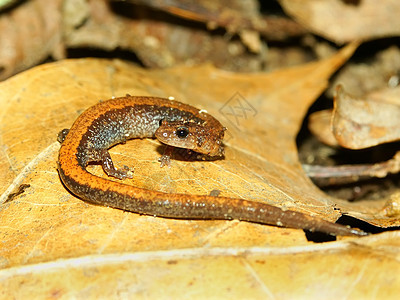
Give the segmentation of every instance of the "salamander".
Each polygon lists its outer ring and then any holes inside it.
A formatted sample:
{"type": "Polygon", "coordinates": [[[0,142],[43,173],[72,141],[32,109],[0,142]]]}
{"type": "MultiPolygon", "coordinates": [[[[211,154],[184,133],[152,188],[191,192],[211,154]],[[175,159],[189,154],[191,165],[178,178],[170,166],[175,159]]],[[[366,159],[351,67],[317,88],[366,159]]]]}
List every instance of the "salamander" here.
{"type": "MultiPolygon", "coordinates": [[[[101,164],[105,174],[122,180],[134,177],[128,167],[116,168],[108,151],[110,147],[134,138],[157,138],[161,143],[174,147],[186,148],[206,157],[224,158],[223,138],[225,129],[218,120],[204,111],[180,102],[156,97],[126,96],[101,102],[89,108],[80,115],[69,130],[64,128],[58,136],[61,143],[58,160],[58,169],[59,175],[66,188],[74,195],[88,202],[131,212],[161,217],[184,219],[233,219],[264,224],[322,232],[333,235],[346,235],[363,236],[365,232],[298,212],[277,207],[261,202],[218,196],[169,193],[136,187],[94,175],[85,170],[89,163],[101,164]]],[[[163,157],[162,163],[168,162],[168,158],[163,157]]]]}

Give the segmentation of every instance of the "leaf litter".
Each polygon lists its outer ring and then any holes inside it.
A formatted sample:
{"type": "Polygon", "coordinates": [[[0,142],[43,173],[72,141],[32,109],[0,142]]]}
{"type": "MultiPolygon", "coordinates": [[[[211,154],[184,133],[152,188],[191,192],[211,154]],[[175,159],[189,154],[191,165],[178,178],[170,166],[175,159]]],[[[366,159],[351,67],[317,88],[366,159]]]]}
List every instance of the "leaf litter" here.
{"type": "MultiPolygon", "coordinates": [[[[192,67],[188,65],[210,60],[211,56],[202,50],[194,55],[196,59],[187,65],[164,70],[147,70],[119,61],[84,59],[41,66],[4,82],[0,91],[3,111],[1,133],[3,150],[0,156],[0,166],[3,171],[1,200],[13,198],[0,206],[2,242],[6,245],[0,252],[0,278],[8,278],[0,288],[4,296],[16,290],[22,298],[27,287],[38,288],[35,282],[48,282],[40,291],[45,296],[70,295],[81,296],[82,286],[91,286],[94,279],[103,282],[91,295],[119,295],[135,285],[147,287],[147,294],[156,296],[161,287],[171,295],[188,289],[205,294],[205,290],[195,286],[199,275],[210,280],[209,295],[217,295],[223,287],[232,291],[231,296],[238,297],[251,288],[255,296],[294,295],[322,296],[305,287],[324,284],[324,291],[335,291],[339,297],[360,297],[370,293],[364,282],[374,281],[376,295],[390,297],[398,284],[398,278],[391,276],[398,269],[397,232],[390,232],[357,240],[340,241],[321,248],[321,255],[316,255],[317,247],[307,241],[302,231],[233,221],[182,221],[142,216],[87,204],[71,196],[61,185],[53,164],[57,157],[55,137],[60,129],[69,127],[82,110],[102,99],[123,95],[127,93],[175,98],[207,110],[223,122],[229,129],[226,144],[227,155],[225,161],[209,162],[187,162],[175,159],[170,170],[160,170],[157,161],[163,147],[153,140],[135,140],[113,148],[111,152],[118,165],[135,166],[135,180],[128,184],[170,192],[211,193],[260,201],[300,211],[334,221],[344,213],[379,226],[399,226],[399,206],[398,193],[373,201],[350,202],[324,194],[309,181],[299,161],[295,139],[309,106],[327,87],[327,80],[350,56],[357,45],[351,45],[332,57],[313,63],[268,74],[235,74],[218,70],[208,65],[192,67]],[[131,255],[162,254],[153,263],[133,263],[131,255]],[[199,252],[208,248],[223,247],[219,256],[199,252]],[[187,249],[199,249],[194,260],[185,260],[187,249]],[[308,278],[307,282],[294,280],[289,288],[278,284],[293,278],[308,278]],[[366,273],[366,267],[385,269],[385,273],[366,273]],[[330,271],[333,263],[343,276],[336,278],[330,271]],[[307,268],[306,276],[299,270],[293,274],[293,265],[307,268]],[[114,253],[127,253],[120,264],[114,253]],[[326,273],[330,280],[314,280],[326,273]],[[290,249],[302,249],[294,257],[290,249]],[[231,252],[238,247],[244,247],[242,252],[231,252]],[[18,187],[30,187],[20,194],[18,187]],[[384,284],[392,277],[391,286],[384,284]],[[205,271],[204,266],[214,266],[205,271]]],[[[76,23],[63,28],[64,44],[69,47],[88,45],[105,49],[123,48],[135,51],[146,66],[170,66],[188,61],[188,57],[176,51],[177,42],[168,46],[169,39],[159,39],[161,32],[171,38],[185,32],[183,28],[155,21],[135,22],[113,15],[106,1],[74,1],[83,5],[76,23]],[[140,32],[156,33],[148,39],[132,35],[140,32]],[[162,41],[160,49],[151,48],[155,41],[162,41]]],[[[257,71],[265,63],[260,36],[266,39],[286,39],[288,31],[274,37],[270,34],[272,18],[261,21],[256,9],[245,16],[235,11],[235,4],[224,15],[224,7],[220,6],[215,15],[205,0],[192,7],[183,7],[179,0],[165,8],[155,1],[149,4],[176,17],[200,21],[211,27],[215,24],[238,34],[240,40],[231,42],[212,38],[200,30],[194,40],[186,37],[186,45],[212,44],[220,67],[239,70],[243,65],[257,71]],[[228,59],[226,49],[236,49],[228,59]]],[[[22,66],[7,65],[5,76],[30,66],[51,52],[55,58],[63,56],[58,37],[60,32],[52,31],[46,39],[51,42],[40,55],[24,61],[22,66]]],[[[339,9],[364,11],[372,1],[343,1],[332,4],[325,0],[326,7],[333,5],[343,14],[339,9]]],[[[337,139],[329,132],[332,116],[326,112],[324,130],[322,134],[318,124],[313,128],[322,140],[330,135],[331,154],[338,146],[337,139]]],[[[331,33],[332,26],[316,32],[339,43],[353,38],[354,31],[331,33]]],[[[374,165],[377,177],[396,167],[396,157],[374,165]]],[[[290,23],[296,36],[304,33],[304,28],[289,19],[278,19],[277,26],[290,23]]],[[[360,21],[367,34],[356,37],[369,38],[396,33],[370,30],[360,21]]],[[[302,20],[299,16],[300,22],[313,31],[315,19],[302,20]]],[[[33,0],[39,12],[45,1],[33,0]]],[[[370,139],[387,137],[381,130],[370,139]]],[[[99,168],[93,167],[90,172],[104,176],[99,168]]],[[[308,10],[313,1],[306,1],[302,9],[308,10]]],[[[54,6],[53,16],[59,16],[59,7],[54,6]]],[[[389,98],[378,90],[377,97],[389,98]]],[[[385,11],[396,16],[395,9],[385,11]]],[[[321,12],[318,17],[328,23],[321,12]]]]}

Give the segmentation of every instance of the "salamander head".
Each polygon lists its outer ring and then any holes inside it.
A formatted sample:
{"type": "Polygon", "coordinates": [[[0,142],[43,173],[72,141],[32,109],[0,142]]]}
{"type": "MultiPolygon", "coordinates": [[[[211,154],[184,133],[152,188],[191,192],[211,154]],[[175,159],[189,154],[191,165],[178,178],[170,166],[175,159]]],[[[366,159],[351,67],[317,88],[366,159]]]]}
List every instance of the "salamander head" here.
{"type": "Polygon", "coordinates": [[[224,153],[222,142],[226,128],[221,126],[216,128],[208,126],[205,124],[201,124],[191,121],[188,122],[184,121],[177,121],[169,122],[162,119],[160,126],[155,133],[156,138],[161,142],[168,145],[176,147],[189,149],[199,153],[205,154],[211,156],[222,156],[224,153]]]}

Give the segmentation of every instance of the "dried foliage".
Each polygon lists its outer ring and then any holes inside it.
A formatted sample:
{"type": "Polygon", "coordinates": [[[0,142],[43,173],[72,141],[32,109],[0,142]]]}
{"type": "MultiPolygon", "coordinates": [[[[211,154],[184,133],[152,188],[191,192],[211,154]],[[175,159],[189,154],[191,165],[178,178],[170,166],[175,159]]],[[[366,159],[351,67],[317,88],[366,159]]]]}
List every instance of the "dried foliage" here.
{"type": "Polygon", "coordinates": [[[222,2],[208,1],[191,2],[179,1],[170,1],[168,5],[161,1],[136,1],[129,2],[101,0],[59,0],[55,1],[39,0],[24,1],[12,10],[0,15],[0,41],[3,46],[0,51],[0,78],[3,79],[40,62],[50,56],[54,59],[64,58],[66,49],[83,48],[90,48],[108,51],[119,49],[135,53],[144,65],[151,67],[168,67],[180,64],[192,65],[199,63],[210,62],[219,67],[231,70],[254,71],[263,69],[268,60],[266,45],[260,40],[260,36],[272,40],[283,40],[305,33],[299,25],[287,18],[261,16],[256,1],[229,1],[229,6],[222,2]]]}
{"type": "MultiPolygon", "coordinates": [[[[278,1],[293,19],[259,8],[262,3],[254,0],[221,1],[153,0],[108,1],[104,0],[32,0],[15,1],[0,13],[0,77],[4,79],[50,58],[56,60],[68,56],[72,49],[98,49],[111,56],[120,51],[135,55],[142,66],[119,60],[84,58],[41,65],[0,83],[0,168],[2,175],[0,179],[0,298],[28,298],[34,296],[45,298],[75,297],[80,298],[168,297],[293,298],[395,298],[399,292],[399,231],[390,231],[361,238],[340,238],[333,243],[318,244],[311,242],[303,231],[236,221],[200,221],[157,218],[88,204],[72,196],[60,182],[55,165],[59,147],[56,137],[59,130],[69,127],[83,110],[99,101],[128,93],[133,95],[170,96],[208,111],[228,127],[225,141],[226,159],[209,162],[172,159],[172,167],[160,169],[157,160],[164,148],[156,140],[133,140],[110,149],[113,160],[119,166],[126,165],[135,167],[134,179],[124,183],[170,193],[215,194],[263,202],[335,221],[344,214],[365,222],[362,226],[376,232],[380,228],[400,226],[400,192],[394,188],[390,196],[352,202],[325,194],[310,181],[309,176],[335,184],[398,173],[400,166],[400,153],[383,161],[354,165],[309,166],[300,164],[296,138],[311,105],[325,90],[330,98],[338,83],[344,84],[335,98],[335,108],[311,114],[308,126],[317,139],[330,146],[327,156],[346,147],[358,149],[399,140],[398,92],[400,52],[396,46],[367,57],[368,61],[348,63],[329,88],[329,79],[353,54],[359,43],[353,42],[339,51],[330,44],[310,35],[319,35],[335,43],[340,43],[398,35],[398,0],[383,0],[377,6],[374,0],[350,1],[328,0],[278,1]],[[242,73],[225,71],[268,71],[279,68],[276,72],[242,73]],[[316,55],[325,58],[310,62],[316,55]]],[[[99,166],[90,166],[89,171],[97,175],[107,177],[99,166]]]]}
{"type": "Polygon", "coordinates": [[[16,73],[34,65],[44,60],[50,55],[59,58],[63,57],[62,34],[61,17],[60,10],[63,0],[48,1],[44,0],[34,0],[32,1],[25,1],[14,10],[7,12],[3,12],[0,16],[0,79],[4,79],[16,73]]]}
{"type": "MultiPolygon", "coordinates": [[[[130,184],[163,191],[202,194],[218,189],[224,195],[262,201],[335,220],[342,210],[353,206],[343,201],[327,197],[309,182],[298,161],[295,140],[296,134],[309,105],[326,87],[328,78],[347,58],[355,48],[354,44],[328,60],[270,74],[243,75],[223,72],[209,66],[176,68],[165,70],[147,70],[118,61],[94,60],[89,59],[63,62],[35,68],[3,83],[0,88],[3,111],[1,132],[4,149],[1,160],[3,197],[16,191],[21,184],[30,184],[29,188],[1,206],[2,240],[6,246],[2,248],[1,292],[5,295],[13,290],[21,297],[25,296],[21,284],[34,288],[37,277],[47,282],[39,293],[47,298],[55,288],[58,294],[81,296],[82,288],[92,284],[93,276],[86,277],[97,265],[98,282],[108,281],[88,291],[90,297],[120,294],[136,285],[146,286],[146,293],[156,296],[160,286],[164,286],[172,295],[187,282],[177,277],[178,273],[197,282],[190,274],[205,276],[218,272],[220,280],[213,282],[210,287],[232,286],[231,296],[240,297],[250,283],[261,285],[256,293],[263,293],[265,286],[278,274],[281,279],[293,276],[284,266],[279,273],[262,271],[285,249],[297,249],[303,258],[296,263],[308,268],[307,282],[299,281],[284,291],[278,292],[280,285],[274,285],[273,294],[293,295],[318,278],[310,275],[317,270],[311,265],[333,264],[348,268],[348,261],[342,257],[351,254],[356,270],[346,273],[347,280],[339,279],[346,294],[351,285],[355,296],[361,292],[351,283],[360,275],[356,262],[362,264],[367,258],[373,264],[383,262],[364,247],[370,244],[379,244],[383,253],[390,253],[390,245],[399,238],[391,233],[380,237],[369,237],[350,243],[342,242],[333,247],[330,255],[316,255],[321,247],[309,243],[301,230],[285,229],[234,221],[186,221],[150,217],[87,204],[69,194],[60,182],[55,166],[59,144],[55,141],[58,130],[69,126],[81,111],[99,100],[126,93],[146,95],[170,96],[208,110],[228,126],[230,134],[226,142],[226,159],[213,162],[189,162],[174,160],[171,168],[160,169],[157,161],[160,144],[151,140],[135,140],[113,148],[112,154],[117,165],[136,166],[135,178],[130,184]],[[258,275],[238,289],[233,288],[231,277],[222,276],[226,267],[229,274],[258,275]],[[244,115],[245,111],[236,108],[238,103],[255,110],[252,114],[244,115]],[[144,276],[150,280],[143,281],[141,271],[150,270],[158,276],[144,276]],[[231,106],[235,115],[226,114],[226,106],[231,106]],[[63,285],[67,273],[69,286],[63,285]],[[121,276],[131,277],[122,283],[121,276]],[[312,256],[314,264],[306,263],[312,256]],[[247,258],[242,251],[251,253],[247,258]],[[134,268],[135,272],[123,273],[134,268]],[[243,270],[243,261],[248,267],[243,270]],[[167,285],[172,280],[177,284],[167,285]]],[[[380,207],[358,208],[354,214],[360,217],[376,219],[382,209],[390,210],[381,203],[380,207]]],[[[195,284],[189,289],[206,296],[208,291],[195,284]]],[[[399,264],[387,255],[386,262],[389,271],[399,264]]],[[[387,282],[388,274],[377,278],[374,273],[374,280],[387,282]]],[[[105,176],[100,169],[95,167],[90,170],[101,176],[105,176]]],[[[360,285],[371,276],[364,272],[360,285]]],[[[386,288],[379,294],[386,295],[392,293],[386,288]]],[[[396,218],[384,217],[395,223],[396,218]]],[[[295,277],[304,276],[296,272],[295,277]]]]}
{"type": "Polygon", "coordinates": [[[360,149],[369,147],[388,142],[395,141],[400,139],[400,88],[386,90],[379,93],[375,93],[370,98],[364,99],[357,99],[346,94],[341,86],[338,86],[333,115],[332,128],[337,141],[343,147],[354,149],[360,149]]]}
{"type": "Polygon", "coordinates": [[[291,15],[307,28],[337,43],[343,43],[355,40],[370,40],[376,38],[395,36],[399,35],[400,19],[397,17],[400,12],[400,2],[396,0],[388,0],[380,1],[378,5],[376,1],[372,0],[339,1],[337,0],[278,0],[286,12],[291,15]]]}

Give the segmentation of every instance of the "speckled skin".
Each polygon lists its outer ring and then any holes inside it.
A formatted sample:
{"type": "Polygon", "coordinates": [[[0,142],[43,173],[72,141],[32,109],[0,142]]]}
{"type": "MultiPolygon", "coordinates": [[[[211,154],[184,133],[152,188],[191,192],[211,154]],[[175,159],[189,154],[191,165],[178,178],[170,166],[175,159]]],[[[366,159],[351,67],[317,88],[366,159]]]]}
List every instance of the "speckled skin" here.
{"type": "MultiPolygon", "coordinates": [[[[86,110],[75,122],[63,141],[59,152],[58,167],[60,178],[68,189],[75,195],[89,202],[143,214],[165,217],[189,219],[234,219],[272,225],[318,231],[334,235],[365,235],[364,232],[293,211],[285,210],[264,203],[232,198],[201,195],[173,194],[139,188],[105,179],[94,175],[86,171],[87,164],[92,161],[103,162],[109,158],[107,148],[130,139],[137,138],[153,137],[160,124],[160,120],[191,122],[224,132],[222,125],[213,117],[191,106],[166,99],[151,97],[134,97],[128,96],[102,102],[86,110]]],[[[118,176],[122,178],[126,177],[126,171],[122,171],[118,176]]]]}

